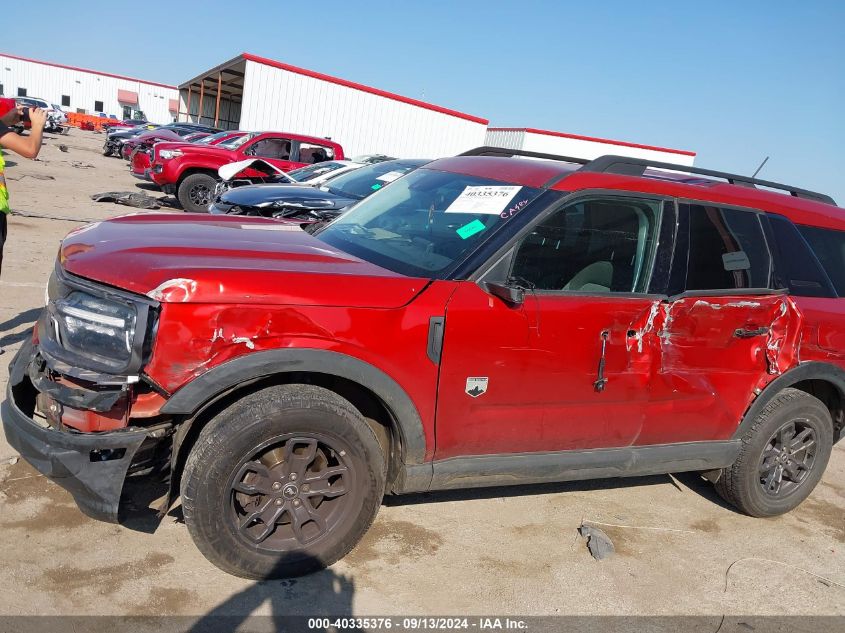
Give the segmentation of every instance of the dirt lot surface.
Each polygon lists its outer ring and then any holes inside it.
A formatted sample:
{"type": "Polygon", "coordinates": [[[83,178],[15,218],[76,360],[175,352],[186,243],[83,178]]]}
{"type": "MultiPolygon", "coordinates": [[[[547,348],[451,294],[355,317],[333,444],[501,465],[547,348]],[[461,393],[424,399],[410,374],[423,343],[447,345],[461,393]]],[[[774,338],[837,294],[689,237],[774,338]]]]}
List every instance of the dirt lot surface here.
{"type": "MultiPolygon", "coordinates": [[[[419,495],[387,500],[369,534],[351,555],[326,572],[295,580],[255,583],[225,575],[206,561],[195,548],[177,510],[159,524],[140,513],[122,526],[89,520],[78,511],[69,495],[34,472],[0,437],[0,587],[0,614],[264,614],[501,614],[542,615],[589,614],[710,614],[715,631],[721,614],[845,614],[845,442],[837,446],[823,481],[798,511],[772,520],[751,519],[735,512],[718,500],[710,485],[691,475],[419,495]],[[618,554],[601,562],[592,559],[576,530],[583,520],[604,528],[615,544],[618,554]]],[[[37,163],[11,156],[7,176],[16,214],[11,218],[0,290],[0,341],[7,351],[0,361],[0,387],[5,395],[8,364],[43,305],[44,290],[62,235],[84,222],[136,210],[89,200],[96,191],[138,191],[124,161],[101,156],[102,135],[74,130],[67,136],[49,137],[37,163]]]]}

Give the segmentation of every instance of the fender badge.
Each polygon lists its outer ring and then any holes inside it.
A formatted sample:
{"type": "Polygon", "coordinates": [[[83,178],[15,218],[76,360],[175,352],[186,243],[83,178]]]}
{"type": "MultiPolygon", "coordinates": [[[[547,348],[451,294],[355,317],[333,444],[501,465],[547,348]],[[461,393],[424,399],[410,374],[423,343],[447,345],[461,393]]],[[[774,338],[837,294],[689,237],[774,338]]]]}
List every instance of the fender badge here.
{"type": "Polygon", "coordinates": [[[488,387],[488,377],[467,377],[465,391],[470,397],[476,398],[485,393],[488,387]]]}

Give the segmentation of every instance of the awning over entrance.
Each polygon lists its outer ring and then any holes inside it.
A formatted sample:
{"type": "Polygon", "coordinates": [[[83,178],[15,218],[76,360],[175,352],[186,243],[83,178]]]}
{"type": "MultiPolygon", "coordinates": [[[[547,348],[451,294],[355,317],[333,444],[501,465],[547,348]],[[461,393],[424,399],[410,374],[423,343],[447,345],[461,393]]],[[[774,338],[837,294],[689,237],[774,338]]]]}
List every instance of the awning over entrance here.
{"type": "Polygon", "coordinates": [[[138,93],[131,91],[118,89],[118,100],[121,104],[132,105],[138,105],[138,93]]]}

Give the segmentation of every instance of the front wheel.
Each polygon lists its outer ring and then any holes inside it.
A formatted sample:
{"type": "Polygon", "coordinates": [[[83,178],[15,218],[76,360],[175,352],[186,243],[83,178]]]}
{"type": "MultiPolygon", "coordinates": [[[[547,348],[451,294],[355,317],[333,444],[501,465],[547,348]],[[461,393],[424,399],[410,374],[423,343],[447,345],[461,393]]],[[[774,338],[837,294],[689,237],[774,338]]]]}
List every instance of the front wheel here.
{"type": "Polygon", "coordinates": [[[791,511],[807,498],[820,480],[830,458],[833,442],[833,427],[831,415],[824,403],[808,393],[792,388],[786,388],[775,396],[757,417],[742,439],[742,450],[732,466],[723,470],[715,488],[723,498],[747,514],[757,517],[775,516],[791,511]]]}
{"type": "Polygon", "coordinates": [[[347,554],[357,543],[374,520],[384,493],[385,477],[384,459],[378,440],[357,409],[332,391],[310,385],[284,385],[265,388],[232,404],[208,423],[200,434],[186,462],[181,485],[182,503],[186,524],[197,547],[214,564],[225,571],[245,578],[258,579],[297,576],[327,567],[347,554]]]}
{"type": "Polygon", "coordinates": [[[216,179],[207,174],[201,173],[190,175],[183,180],[179,186],[177,193],[177,197],[182,206],[185,211],[196,213],[208,213],[216,183],[216,179]]]}

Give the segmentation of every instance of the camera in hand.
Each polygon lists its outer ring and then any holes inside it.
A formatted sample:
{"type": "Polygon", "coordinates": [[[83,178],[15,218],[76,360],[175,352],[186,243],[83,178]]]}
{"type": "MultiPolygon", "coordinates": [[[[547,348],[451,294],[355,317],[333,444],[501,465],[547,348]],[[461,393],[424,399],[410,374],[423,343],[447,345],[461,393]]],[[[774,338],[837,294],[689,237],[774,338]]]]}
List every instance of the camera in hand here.
{"type": "Polygon", "coordinates": [[[24,122],[30,122],[30,108],[28,107],[24,107],[21,119],[24,122]]]}

